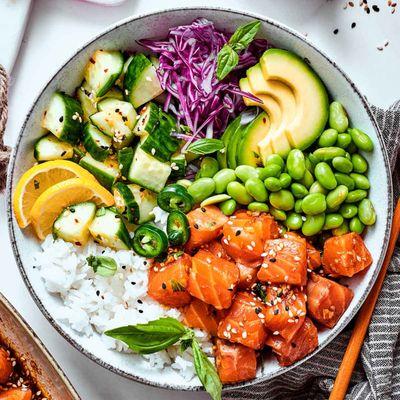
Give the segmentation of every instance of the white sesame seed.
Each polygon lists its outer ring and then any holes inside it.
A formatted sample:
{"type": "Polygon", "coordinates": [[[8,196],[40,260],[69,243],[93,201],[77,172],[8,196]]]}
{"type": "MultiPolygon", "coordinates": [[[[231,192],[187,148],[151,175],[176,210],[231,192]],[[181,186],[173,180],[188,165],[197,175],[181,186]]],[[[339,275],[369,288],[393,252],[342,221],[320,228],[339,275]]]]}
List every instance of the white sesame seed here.
{"type": "Polygon", "coordinates": [[[247,338],[247,333],[248,332],[244,331],[242,333],[242,338],[245,339],[247,338]]]}
{"type": "Polygon", "coordinates": [[[275,335],[279,335],[279,331],[275,331],[274,330],[273,335],[277,336],[275,335]]]}

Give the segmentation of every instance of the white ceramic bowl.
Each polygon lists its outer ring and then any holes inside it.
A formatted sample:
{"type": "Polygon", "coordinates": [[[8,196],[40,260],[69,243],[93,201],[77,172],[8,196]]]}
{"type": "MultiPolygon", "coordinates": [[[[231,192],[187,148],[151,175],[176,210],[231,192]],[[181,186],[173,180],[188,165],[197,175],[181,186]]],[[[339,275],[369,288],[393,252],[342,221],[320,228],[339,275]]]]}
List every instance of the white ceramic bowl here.
{"type": "MultiPolygon", "coordinates": [[[[135,41],[144,38],[166,36],[169,27],[191,23],[196,17],[204,17],[213,21],[218,28],[229,31],[242,24],[257,18],[262,21],[259,37],[267,39],[276,46],[290,50],[306,59],[323,80],[332,98],[341,102],[348,111],[353,125],[369,133],[375,145],[374,153],[366,155],[370,166],[369,177],[371,184],[370,198],[376,206],[377,216],[377,224],[369,229],[366,238],[366,243],[372,254],[374,261],[371,267],[364,273],[359,274],[347,282],[354,291],[354,299],[334,329],[322,331],[319,336],[318,352],[350,322],[365,299],[373,284],[383,260],[388,240],[392,210],[392,192],[390,171],[383,141],[371,111],[365,99],[353,83],[336,64],[300,34],[279,23],[261,16],[226,9],[198,7],[163,11],[127,19],[111,27],[76,52],[74,56],[59,69],[40,93],[26,119],[17,141],[9,168],[8,185],[8,200],[9,230],[16,259],[23,277],[34,299],[45,316],[57,330],[61,334],[80,351],[99,364],[123,376],[152,385],[185,390],[196,390],[200,388],[195,385],[188,385],[181,376],[174,372],[161,374],[154,370],[144,368],[139,356],[118,353],[107,349],[98,336],[88,338],[80,335],[54,319],[55,312],[61,303],[59,298],[50,294],[46,291],[38,273],[32,267],[32,253],[38,250],[39,244],[30,230],[20,231],[12,214],[11,197],[15,185],[22,173],[34,163],[32,145],[41,134],[40,122],[41,116],[53,92],[58,89],[72,93],[82,80],[82,71],[93,51],[100,48],[107,49],[118,49],[141,50],[135,41]]],[[[265,359],[258,378],[236,386],[244,386],[270,379],[290,369],[280,367],[274,359],[265,359]]]]}

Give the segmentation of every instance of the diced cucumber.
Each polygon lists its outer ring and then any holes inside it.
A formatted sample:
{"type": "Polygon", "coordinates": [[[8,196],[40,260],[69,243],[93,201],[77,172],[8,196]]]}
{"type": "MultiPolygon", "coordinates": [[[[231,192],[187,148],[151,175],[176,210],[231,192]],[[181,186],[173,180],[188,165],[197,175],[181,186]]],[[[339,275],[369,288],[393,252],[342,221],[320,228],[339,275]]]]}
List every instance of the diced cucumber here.
{"type": "Polygon", "coordinates": [[[110,153],[111,145],[112,141],[111,138],[104,134],[96,127],[88,122],[84,127],[84,136],[83,143],[87,151],[95,160],[99,161],[103,161],[107,158],[110,153]]]}
{"type": "Polygon", "coordinates": [[[160,192],[165,185],[171,172],[170,164],[161,162],[144,151],[138,146],[135,152],[134,157],[129,170],[128,179],[132,182],[157,193],[160,192]]]}
{"type": "Polygon", "coordinates": [[[120,215],[112,208],[99,208],[94,219],[89,227],[89,230],[95,241],[104,246],[112,248],[116,250],[127,250],[131,248],[131,240],[127,229],[120,215]]]}
{"type": "Polygon", "coordinates": [[[109,90],[107,91],[105,95],[102,96],[100,100],[107,99],[105,98],[110,98],[123,101],[124,99],[124,97],[121,89],[115,86],[114,86],[109,90]]]}
{"type": "Polygon", "coordinates": [[[94,93],[95,97],[100,97],[106,94],[106,93],[114,84],[123,70],[123,65],[124,63],[122,54],[118,51],[113,51],[97,50],[92,56],[86,66],[84,74],[86,80],[89,86],[94,93]]]}
{"type": "Polygon", "coordinates": [[[83,112],[80,104],[78,101],[64,93],[59,92],[55,92],[51,98],[48,108],[45,110],[42,121],[42,127],[48,130],[61,140],[66,141],[73,144],[77,143],[80,137],[82,126],[82,116],[83,112]]]}
{"type": "Polygon", "coordinates": [[[61,141],[55,136],[50,133],[40,138],[35,144],[34,149],[34,156],[37,161],[49,161],[61,159],[69,159],[73,158],[74,153],[74,149],[72,145],[66,142],[61,141]]]}
{"type": "Polygon", "coordinates": [[[134,223],[138,223],[139,219],[139,207],[137,203],[133,193],[128,186],[121,182],[116,182],[118,183],[114,184],[112,189],[115,202],[115,206],[118,212],[128,220],[128,222],[134,223]]]}
{"type": "Polygon", "coordinates": [[[86,154],[79,162],[79,165],[91,172],[99,182],[101,184],[109,190],[119,177],[120,174],[117,161],[115,159],[109,158],[101,162],[94,159],[90,154],[86,154]]]}
{"type": "Polygon", "coordinates": [[[137,54],[132,59],[128,66],[124,79],[124,93],[126,97],[133,105],[136,108],[146,103],[159,95],[163,92],[154,66],[144,54],[137,54]]]}
{"type": "Polygon", "coordinates": [[[160,107],[156,103],[150,102],[143,107],[140,112],[138,120],[134,130],[134,134],[138,136],[144,136],[148,135],[155,129],[159,122],[161,111],[160,107]]]}
{"type": "Polygon", "coordinates": [[[53,225],[53,234],[55,237],[63,239],[65,241],[73,243],[79,246],[86,244],[90,236],[89,227],[95,217],[96,211],[96,205],[92,202],[85,202],[74,205],[72,205],[64,209],[55,221],[53,225]]]}
{"type": "Polygon", "coordinates": [[[137,121],[137,114],[131,103],[111,98],[105,98],[98,102],[97,107],[99,111],[113,111],[121,116],[123,121],[127,127],[132,131],[137,121]]]}
{"type": "Polygon", "coordinates": [[[137,204],[139,208],[139,219],[136,223],[141,224],[150,221],[154,219],[154,215],[153,210],[157,205],[157,195],[153,192],[138,185],[134,184],[127,185],[134,195],[137,204]]]}
{"type": "Polygon", "coordinates": [[[125,75],[129,65],[134,56],[132,55],[130,55],[126,60],[124,64],[122,72],[116,82],[116,85],[121,88],[123,88],[123,84],[125,75]]]}
{"type": "Polygon", "coordinates": [[[129,174],[129,170],[134,156],[134,151],[132,147],[127,147],[118,151],[118,162],[121,173],[122,178],[127,178],[129,174]]]}
{"type": "Polygon", "coordinates": [[[177,179],[181,178],[185,176],[187,163],[185,155],[183,153],[177,152],[171,156],[171,178],[177,178],[177,179]]]}

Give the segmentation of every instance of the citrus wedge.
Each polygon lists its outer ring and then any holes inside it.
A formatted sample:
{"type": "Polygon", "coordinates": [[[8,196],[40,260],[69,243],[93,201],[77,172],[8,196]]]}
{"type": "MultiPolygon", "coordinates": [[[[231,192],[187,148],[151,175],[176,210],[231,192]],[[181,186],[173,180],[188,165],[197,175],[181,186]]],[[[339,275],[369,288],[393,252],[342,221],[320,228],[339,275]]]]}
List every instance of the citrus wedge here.
{"type": "Polygon", "coordinates": [[[43,240],[48,234],[52,232],[52,227],[55,220],[65,207],[75,204],[88,201],[92,201],[98,205],[110,206],[114,204],[114,199],[111,193],[92,179],[80,178],[73,178],[58,183],[50,187],[41,194],[35,202],[31,210],[30,215],[34,229],[39,239],[43,240]]]}
{"type": "Polygon", "coordinates": [[[13,208],[18,225],[23,229],[30,224],[30,211],[37,198],[47,189],[51,186],[66,179],[77,178],[83,178],[96,181],[93,175],[77,164],[71,161],[63,160],[55,160],[42,163],[32,167],[23,174],[18,183],[15,189],[13,199],[13,208]]]}

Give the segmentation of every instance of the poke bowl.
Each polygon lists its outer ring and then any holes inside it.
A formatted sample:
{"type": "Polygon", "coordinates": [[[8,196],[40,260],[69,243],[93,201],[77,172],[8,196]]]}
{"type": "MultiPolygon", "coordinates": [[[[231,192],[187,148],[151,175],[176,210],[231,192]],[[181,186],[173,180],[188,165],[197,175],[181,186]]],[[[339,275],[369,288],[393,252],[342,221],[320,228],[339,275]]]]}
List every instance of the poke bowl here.
{"type": "Polygon", "coordinates": [[[222,386],[212,362],[214,355],[224,387],[241,387],[265,381],[288,371],[327,345],[353,318],[371,289],[386,252],[392,212],[392,186],[385,146],[371,110],[363,95],[341,68],[303,36],[277,22],[259,15],[219,8],[199,7],[167,10],[123,20],[86,44],[57,71],[40,93],[26,119],[15,146],[8,174],[8,213],[11,242],[22,277],[43,314],[66,340],[95,362],[120,375],[150,385],[179,390],[200,390],[201,384],[217,399],[222,386]],[[299,332],[307,336],[309,348],[294,350],[299,332]],[[290,329],[275,323],[283,313],[290,329]],[[251,366],[247,372],[237,371],[240,361],[251,366]],[[313,266],[309,250],[316,248],[317,263],[313,266]],[[246,331],[243,321],[257,327],[255,332],[246,331]],[[252,306],[250,314],[238,315],[238,311],[252,306]],[[208,315],[198,323],[193,315],[208,315]],[[326,288],[328,297],[320,296],[326,288]]]}

